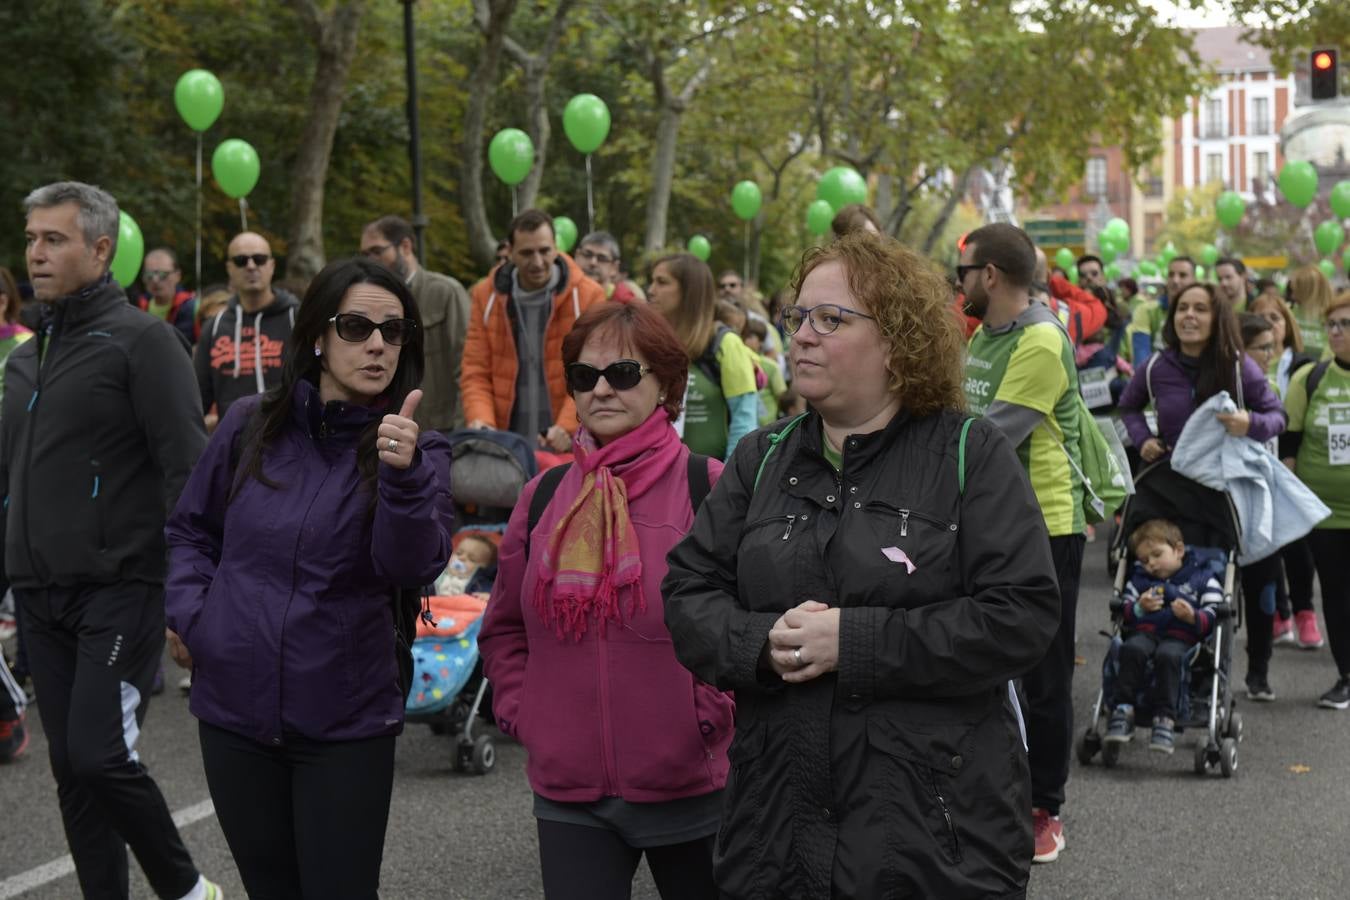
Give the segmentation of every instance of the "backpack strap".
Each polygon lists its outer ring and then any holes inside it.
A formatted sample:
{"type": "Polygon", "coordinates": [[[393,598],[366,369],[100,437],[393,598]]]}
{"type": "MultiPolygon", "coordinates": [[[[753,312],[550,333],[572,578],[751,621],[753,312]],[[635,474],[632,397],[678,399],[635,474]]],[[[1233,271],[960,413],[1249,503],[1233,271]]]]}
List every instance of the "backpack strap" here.
{"type": "Polygon", "coordinates": [[[711,486],[708,471],[709,457],[691,452],[688,457],[687,472],[690,501],[691,507],[695,515],[710,492],[711,486]]]}
{"type": "Polygon", "coordinates": [[[530,552],[530,536],[541,519],[544,512],[555,493],[561,481],[571,465],[570,462],[556,466],[545,471],[542,475],[531,499],[528,514],[525,551],[527,560],[530,552]]]}
{"type": "Polygon", "coordinates": [[[1156,408],[1154,392],[1151,377],[1153,367],[1160,355],[1156,352],[1149,357],[1145,364],[1145,375],[1146,385],[1150,403],[1156,408]]]}
{"type": "Polygon", "coordinates": [[[967,436],[974,419],[973,417],[967,417],[963,423],[960,433],[958,448],[958,481],[960,495],[964,495],[966,479],[966,465],[965,460],[967,436]]]}
{"type": "Polygon", "coordinates": [[[780,431],[769,435],[769,447],[758,468],[752,488],[752,493],[756,489],[766,465],[779,444],[784,441],[808,414],[802,413],[795,417],[780,431]]]}
{"type": "Polygon", "coordinates": [[[1309,404],[1313,396],[1330,366],[1332,360],[1322,360],[1316,364],[1310,373],[1306,381],[1306,393],[1309,404]]]}

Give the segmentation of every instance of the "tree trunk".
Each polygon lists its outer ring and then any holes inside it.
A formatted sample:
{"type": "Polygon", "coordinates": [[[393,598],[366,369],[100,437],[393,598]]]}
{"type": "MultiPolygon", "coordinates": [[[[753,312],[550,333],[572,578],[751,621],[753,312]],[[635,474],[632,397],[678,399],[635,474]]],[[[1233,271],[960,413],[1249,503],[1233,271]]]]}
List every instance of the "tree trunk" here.
{"type": "Polygon", "coordinates": [[[526,85],[528,132],[535,148],[535,163],[520,188],[519,200],[521,209],[535,207],[545,168],[551,134],[551,125],[546,91],[548,73],[552,58],[564,33],[567,15],[576,0],[558,0],[544,43],[536,53],[529,53],[508,36],[503,43],[506,50],[522,68],[526,85]]]}
{"type": "Polygon", "coordinates": [[[661,105],[655,145],[652,161],[652,191],[648,202],[644,246],[644,253],[652,254],[664,248],[666,241],[667,222],[674,175],[675,158],[682,107],[675,100],[669,100],[661,105]]]}
{"type": "Polygon", "coordinates": [[[923,255],[930,256],[941,235],[957,206],[964,197],[976,167],[972,166],[964,171],[958,180],[951,193],[947,198],[924,243],[922,250],[923,255]]]}
{"type": "Polygon", "coordinates": [[[475,5],[475,18],[485,40],[470,82],[469,101],[466,108],[460,182],[462,214],[467,228],[470,253],[481,266],[488,266],[495,260],[496,240],[487,217],[483,185],[485,149],[484,136],[487,110],[496,86],[498,68],[507,26],[516,8],[517,0],[479,0],[475,5]]]}
{"type": "Polygon", "coordinates": [[[329,16],[322,14],[312,0],[290,0],[318,51],[318,59],[293,174],[291,216],[286,274],[288,278],[311,279],[322,269],[326,261],[323,240],[323,211],[325,183],[347,79],[355,51],[363,3],[357,0],[338,5],[329,16]]]}

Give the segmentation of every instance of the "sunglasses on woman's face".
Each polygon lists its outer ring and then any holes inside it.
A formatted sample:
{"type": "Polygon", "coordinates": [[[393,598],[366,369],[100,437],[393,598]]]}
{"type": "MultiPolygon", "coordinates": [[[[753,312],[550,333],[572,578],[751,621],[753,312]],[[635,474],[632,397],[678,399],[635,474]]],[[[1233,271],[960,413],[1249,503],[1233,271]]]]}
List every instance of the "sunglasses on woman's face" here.
{"type": "Polygon", "coordinates": [[[644,367],[635,360],[623,359],[612,363],[602,370],[585,363],[575,362],[567,366],[566,375],[569,388],[575,392],[589,392],[595,389],[600,377],[603,376],[610,387],[616,390],[629,390],[637,386],[644,375],[652,371],[651,367],[644,367]]]}
{"type": "Polygon", "coordinates": [[[366,341],[377,328],[380,332],[383,340],[391,345],[402,346],[412,339],[418,326],[415,320],[407,318],[392,319],[377,323],[361,315],[349,313],[336,315],[328,320],[335,328],[337,335],[346,342],[359,343],[366,341]]]}

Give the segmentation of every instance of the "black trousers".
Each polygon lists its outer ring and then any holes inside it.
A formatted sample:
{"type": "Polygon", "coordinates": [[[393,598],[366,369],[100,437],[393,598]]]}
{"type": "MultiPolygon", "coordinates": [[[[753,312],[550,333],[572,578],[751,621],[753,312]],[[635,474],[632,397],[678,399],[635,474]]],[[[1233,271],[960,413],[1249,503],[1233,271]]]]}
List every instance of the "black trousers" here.
{"type": "Polygon", "coordinates": [[[1161,638],[1145,633],[1136,633],[1124,641],[1120,650],[1115,702],[1119,704],[1134,704],[1139,691],[1145,683],[1147,664],[1151,658],[1154,664],[1154,680],[1150,698],[1155,718],[1159,717],[1176,718],[1176,707],[1184,657],[1190,646],[1185,642],[1169,638],[1161,638]]]}
{"type": "Polygon", "coordinates": [[[1279,612],[1286,618],[1297,612],[1313,610],[1313,597],[1315,566],[1310,546],[1307,537],[1287,544],[1279,553],[1283,561],[1288,588],[1279,612]]]}
{"type": "Polygon", "coordinates": [[[1072,683],[1075,665],[1076,610],[1085,544],[1085,535],[1069,535],[1049,538],[1060,592],[1060,625],[1044,657],[1022,680],[1033,804],[1057,816],[1065,797],[1065,786],[1069,772],[1073,733],[1072,683]]]}
{"type": "Polygon", "coordinates": [[[1325,529],[1315,528],[1306,539],[1312,552],[1322,593],[1323,613],[1327,628],[1327,637],[1339,674],[1350,675],[1350,529],[1325,529]]]}
{"type": "Polygon", "coordinates": [[[654,881],[663,900],[716,900],[718,894],[713,877],[712,864],[715,835],[679,844],[641,849],[631,847],[615,832],[604,828],[538,819],[538,839],[545,900],[628,900],[631,896],[633,877],[644,852],[654,881]]]}
{"type": "Polygon", "coordinates": [[[1264,592],[1272,591],[1278,596],[1283,574],[1283,560],[1281,552],[1240,568],[1240,575],[1246,632],[1247,677],[1258,676],[1263,678],[1267,676],[1273,647],[1273,615],[1262,611],[1261,600],[1264,592]]]}
{"type": "Polygon", "coordinates": [[[137,759],[134,746],[148,707],[150,685],[164,645],[163,586],[141,583],[16,590],[34,685],[40,699],[38,709],[47,740],[66,836],[85,898],[127,898],[129,889],[126,847],[130,846],[156,895],[177,899],[191,890],[199,876],[157,785],[137,759]]]}
{"type": "Polygon", "coordinates": [[[352,900],[376,899],[393,782],[395,738],[390,736],[351,741],[319,742],[295,738],[273,747],[203,722],[199,726],[201,752],[209,790],[223,832],[250,900],[302,900],[336,897],[352,900]]]}

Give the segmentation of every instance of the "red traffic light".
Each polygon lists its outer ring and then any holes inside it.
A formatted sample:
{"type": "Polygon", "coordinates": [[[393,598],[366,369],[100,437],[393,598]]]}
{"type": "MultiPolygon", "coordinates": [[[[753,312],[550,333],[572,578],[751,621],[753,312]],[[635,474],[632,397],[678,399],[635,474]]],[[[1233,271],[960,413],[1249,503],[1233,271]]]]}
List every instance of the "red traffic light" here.
{"type": "Polygon", "coordinates": [[[1311,51],[1310,58],[1311,66],[1309,84],[1310,99],[1314,101],[1335,100],[1339,94],[1339,78],[1338,53],[1336,49],[1326,48],[1311,51]]]}
{"type": "Polygon", "coordinates": [[[1313,67],[1318,70],[1327,70],[1333,67],[1334,62],[1332,54],[1324,50],[1313,55],[1313,67]]]}

